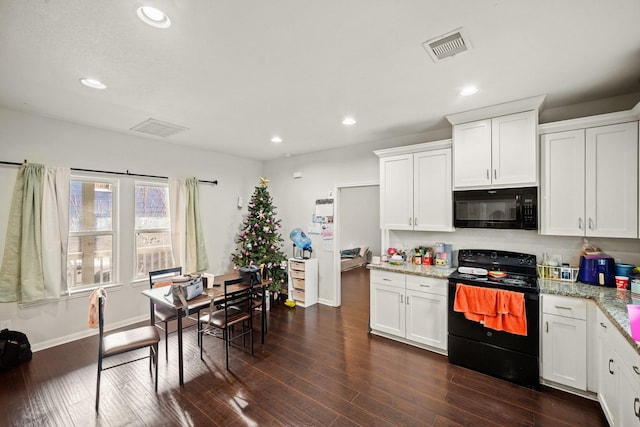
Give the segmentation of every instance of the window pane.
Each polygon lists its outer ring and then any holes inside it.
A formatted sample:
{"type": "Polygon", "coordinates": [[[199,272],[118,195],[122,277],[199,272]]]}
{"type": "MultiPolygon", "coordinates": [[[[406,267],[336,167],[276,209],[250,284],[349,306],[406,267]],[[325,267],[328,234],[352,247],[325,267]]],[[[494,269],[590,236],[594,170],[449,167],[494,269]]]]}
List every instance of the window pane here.
{"type": "Polygon", "coordinates": [[[160,231],[158,232],[140,232],[136,233],[137,263],[137,277],[143,277],[148,276],[148,272],[173,267],[171,240],[171,236],[169,231],[160,231]]]}
{"type": "Polygon", "coordinates": [[[111,231],[113,226],[112,213],[113,191],[113,187],[111,183],[101,182],[71,181],[70,188],[70,214],[69,222],[70,232],[91,231],[111,231]]]}
{"type": "Polygon", "coordinates": [[[136,225],[136,229],[166,229],[170,228],[169,206],[169,191],[167,186],[163,186],[143,185],[137,184],[135,192],[136,225]]]}
{"type": "Polygon", "coordinates": [[[69,288],[76,286],[109,283],[113,282],[112,272],[113,262],[113,239],[111,235],[106,236],[87,236],[69,237],[67,263],[67,279],[69,288]]]}

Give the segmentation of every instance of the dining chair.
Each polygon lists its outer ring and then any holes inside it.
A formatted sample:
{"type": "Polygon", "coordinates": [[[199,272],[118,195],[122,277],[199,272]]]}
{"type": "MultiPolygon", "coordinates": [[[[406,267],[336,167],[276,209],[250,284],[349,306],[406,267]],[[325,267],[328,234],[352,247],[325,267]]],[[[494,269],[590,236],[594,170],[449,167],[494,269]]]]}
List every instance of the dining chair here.
{"type": "Polygon", "coordinates": [[[104,295],[98,295],[98,304],[99,344],[95,409],[98,413],[99,407],[101,373],[102,371],[114,368],[122,365],[149,358],[150,362],[149,368],[151,372],[152,364],[155,365],[155,391],[157,394],[158,382],[158,345],[160,337],[156,328],[150,325],[112,333],[104,335],[104,308],[106,299],[104,295]],[[103,367],[103,359],[128,352],[145,348],[146,346],[150,349],[149,355],[121,362],[107,367],[103,367]]]}
{"type": "Polygon", "coordinates": [[[207,313],[200,317],[198,330],[200,347],[200,357],[203,361],[203,335],[210,335],[222,338],[225,348],[226,369],[229,370],[229,351],[231,342],[239,338],[243,338],[243,348],[245,344],[245,338],[248,334],[250,339],[251,354],[254,355],[252,312],[252,301],[254,293],[253,282],[247,284],[243,278],[224,281],[224,300],[216,302],[212,301],[207,313]],[[234,326],[241,324],[242,330],[239,334],[234,334],[234,326]]]}
{"type": "MultiPolygon", "coordinates": [[[[168,362],[168,333],[169,335],[168,323],[173,320],[177,320],[177,315],[176,311],[168,307],[157,305],[150,299],[151,310],[154,312],[155,320],[155,326],[164,331],[165,339],[165,357],[168,362]],[[164,327],[160,325],[164,323],[164,327]]],[[[149,272],[149,278],[150,288],[152,289],[160,287],[171,286],[171,278],[182,275],[182,267],[174,267],[170,268],[149,272]]]]}

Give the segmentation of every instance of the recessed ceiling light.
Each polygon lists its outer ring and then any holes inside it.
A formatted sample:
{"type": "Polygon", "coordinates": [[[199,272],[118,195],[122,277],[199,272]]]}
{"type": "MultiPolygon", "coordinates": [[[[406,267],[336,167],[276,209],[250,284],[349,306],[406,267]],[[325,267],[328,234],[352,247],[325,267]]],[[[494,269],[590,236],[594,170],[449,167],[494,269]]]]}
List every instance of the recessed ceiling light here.
{"type": "Polygon", "coordinates": [[[283,141],[281,137],[277,136],[273,136],[271,139],[271,142],[274,143],[282,143],[283,141]]]}
{"type": "Polygon", "coordinates": [[[82,78],[80,81],[82,84],[88,87],[96,89],[106,89],[107,86],[99,80],[90,78],[82,78]]]}
{"type": "Polygon", "coordinates": [[[352,117],[347,117],[343,119],[342,124],[348,126],[350,126],[356,124],[356,120],[352,117]]]}
{"type": "Polygon", "coordinates": [[[158,28],[164,29],[170,27],[171,23],[170,19],[165,13],[160,10],[153,7],[144,6],[137,9],[137,14],[140,19],[147,24],[152,26],[158,28]]]}
{"type": "Polygon", "coordinates": [[[469,96],[474,94],[478,92],[478,88],[474,86],[469,86],[465,87],[460,91],[460,95],[463,96],[469,96]]]}

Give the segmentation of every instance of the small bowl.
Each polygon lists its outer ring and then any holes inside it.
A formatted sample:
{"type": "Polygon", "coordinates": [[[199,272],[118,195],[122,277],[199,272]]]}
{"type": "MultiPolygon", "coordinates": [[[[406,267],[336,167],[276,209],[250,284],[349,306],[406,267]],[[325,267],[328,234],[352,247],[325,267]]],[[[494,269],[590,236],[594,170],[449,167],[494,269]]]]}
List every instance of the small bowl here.
{"type": "Polygon", "coordinates": [[[634,267],[633,265],[625,264],[616,264],[616,275],[619,276],[623,276],[630,277],[632,274],[634,267]]]}

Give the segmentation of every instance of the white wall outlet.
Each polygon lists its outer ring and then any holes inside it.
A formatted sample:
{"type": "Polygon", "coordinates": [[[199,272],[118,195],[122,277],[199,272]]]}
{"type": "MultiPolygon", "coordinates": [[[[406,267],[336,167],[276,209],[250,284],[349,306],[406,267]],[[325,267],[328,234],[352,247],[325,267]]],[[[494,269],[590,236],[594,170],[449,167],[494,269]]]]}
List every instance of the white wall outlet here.
{"type": "Polygon", "coordinates": [[[11,329],[12,325],[12,321],[13,320],[10,319],[6,320],[0,321],[0,330],[9,329],[11,329]]]}
{"type": "Polygon", "coordinates": [[[238,197],[237,200],[237,208],[239,209],[243,207],[244,203],[244,201],[242,197],[238,197]]]}
{"type": "Polygon", "coordinates": [[[297,171],[293,172],[293,175],[292,175],[294,179],[299,179],[303,177],[301,176],[303,176],[301,171],[297,171]]]}

